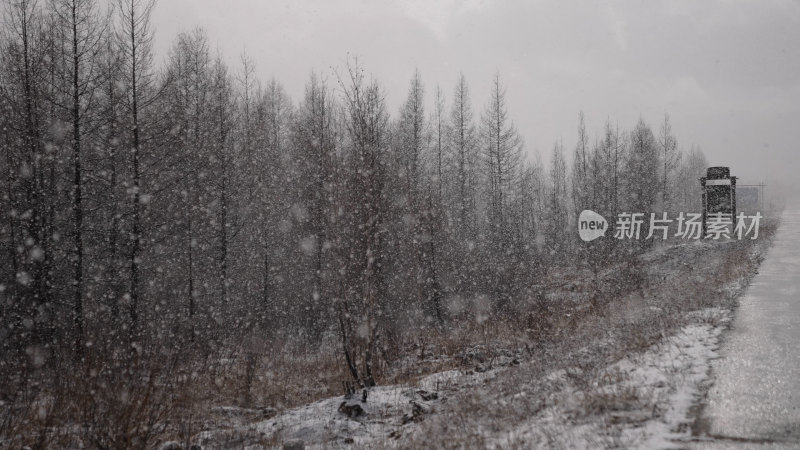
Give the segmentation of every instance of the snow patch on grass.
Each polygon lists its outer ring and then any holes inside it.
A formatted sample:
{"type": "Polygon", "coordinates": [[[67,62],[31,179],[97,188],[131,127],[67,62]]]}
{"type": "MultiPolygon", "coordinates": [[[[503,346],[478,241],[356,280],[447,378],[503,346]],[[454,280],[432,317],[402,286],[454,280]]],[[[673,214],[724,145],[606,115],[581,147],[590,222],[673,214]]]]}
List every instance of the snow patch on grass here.
{"type": "Polygon", "coordinates": [[[659,400],[653,406],[662,412],[647,422],[644,428],[644,440],[639,446],[646,448],[675,448],[675,441],[688,440],[691,436],[691,426],[695,419],[692,415],[692,409],[700,399],[704,383],[707,383],[712,360],[718,356],[719,336],[723,330],[722,323],[730,320],[730,313],[715,308],[701,311],[699,315],[706,318],[710,317],[718,324],[708,323],[699,323],[686,326],[676,335],[669,338],[666,343],[633,359],[630,364],[635,367],[631,372],[631,382],[650,388],[659,400]]]}
{"type": "MultiPolygon", "coordinates": [[[[437,416],[450,397],[467,393],[490,400],[500,409],[519,402],[540,401],[527,395],[527,387],[534,386],[547,393],[538,412],[520,421],[518,417],[505,423],[495,415],[478,420],[475,424],[487,447],[501,448],[518,447],[579,448],[621,447],[628,448],[673,448],[690,439],[693,411],[708,379],[711,360],[716,359],[720,334],[731,315],[730,311],[717,307],[691,313],[691,323],[641,353],[630,355],[594,373],[585,373],[579,368],[560,369],[520,384],[513,390],[500,389],[505,377],[524,377],[525,367],[506,366],[483,372],[468,370],[449,370],[426,376],[413,385],[396,385],[377,387],[368,390],[367,402],[361,402],[361,391],[349,398],[334,397],[285,411],[275,417],[238,428],[236,434],[242,447],[259,447],[301,440],[310,448],[353,444],[359,447],[401,447],[422,430],[423,421],[448,419],[437,416]]],[[[201,444],[214,446],[225,442],[219,432],[205,432],[200,437],[201,444]]]]}

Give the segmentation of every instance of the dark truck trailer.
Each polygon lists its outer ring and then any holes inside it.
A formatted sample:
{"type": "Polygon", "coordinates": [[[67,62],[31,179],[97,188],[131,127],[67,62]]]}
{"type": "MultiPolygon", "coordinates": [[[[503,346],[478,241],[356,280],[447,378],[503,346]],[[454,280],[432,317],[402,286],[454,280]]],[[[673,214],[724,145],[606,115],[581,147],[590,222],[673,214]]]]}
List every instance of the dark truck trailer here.
{"type": "Polygon", "coordinates": [[[730,169],[727,167],[709,167],[707,170],[707,176],[700,178],[702,191],[702,201],[703,209],[702,213],[703,227],[703,236],[707,231],[707,220],[709,214],[721,214],[730,215],[732,223],[736,216],[736,176],[730,176],[730,169]]]}

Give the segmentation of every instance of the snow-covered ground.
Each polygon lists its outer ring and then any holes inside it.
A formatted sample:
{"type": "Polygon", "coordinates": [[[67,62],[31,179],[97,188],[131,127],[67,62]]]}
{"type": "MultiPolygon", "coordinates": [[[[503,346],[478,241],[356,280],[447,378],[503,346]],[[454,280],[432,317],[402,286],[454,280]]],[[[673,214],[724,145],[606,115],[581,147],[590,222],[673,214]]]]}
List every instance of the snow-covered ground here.
{"type": "MultiPolygon", "coordinates": [[[[254,448],[302,444],[307,448],[326,448],[342,446],[399,448],[424,444],[419,441],[432,428],[440,428],[455,420],[465,420],[464,424],[452,423],[454,430],[463,425],[475,426],[484,440],[481,445],[497,448],[545,447],[550,448],[592,448],[618,446],[629,448],[680,448],[690,436],[695,407],[708,379],[711,360],[716,357],[720,334],[732,316],[729,310],[712,308],[692,313],[690,324],[641,353],[630,355],[592,374],[583,374],[579,368],[561,369],[533,379],[527,374],[536,372],[532,362],[509,357],[483,372],[472,370],[452,370],[427,376],[414,385],[391,385],[370,389],[365,403],[360,392],[350,398],[334,397],[286,411],[272,418],[229,430],[203,432],[198,440],[202,446],[232,445],[254,448]],[[460,418],[452,412],[469,408],[471,401],[491,402],[498,411],[482,418],[460,418]],[[512,412],[507,422],[502,410],[514,411],[513,404],[537,402],[534,414],[522,420],[512,412]]],[[[454,446],[473,446],[466,437],[455,434],[450,442],[454,446]]]]}
{"type": "Polygon", "coordinates": [[[607,447],[642,448],[669,448],[682,447],[679,442],[690,437],[694,408],[709,374],[711,360],[715,358],[723,325],[730,320],[730,311],[710,308],[697,314],[697,322],[682,328],[679,333],[665,339],[645,352],[627,357],[601,371],[591,379],[589,389],[579,389],[563,375],[559,375],[565,388],[553,394],[552,406],[527,422],[500,436],[495,441],[498,447],[519,447],[526,443],[542,447],[589,448],[607,447]],[[577,424],[567,419],[581,417],[577,424]]]}

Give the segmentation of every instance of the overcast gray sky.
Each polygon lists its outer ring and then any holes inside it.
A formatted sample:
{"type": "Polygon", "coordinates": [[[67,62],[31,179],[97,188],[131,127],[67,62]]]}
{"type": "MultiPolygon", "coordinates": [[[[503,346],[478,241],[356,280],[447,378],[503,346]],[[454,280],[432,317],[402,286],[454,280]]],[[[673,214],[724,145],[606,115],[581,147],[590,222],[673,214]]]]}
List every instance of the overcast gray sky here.
{"type": "Polygon", "coordinates": [[[313,68],[335,82],[331,67],[342,67],[348,54],[353,55],[383,84],[393,114],[404,98],[415,67],[422,73],[429,105],[437,83],[444,89],[448,103],[459,72],[463,71],[470,85],[477,118],[484,108],[493,74],[498,71],[507,89],[510,115],[524,137],[528,153],[539,151],[546,162],[555,140],[562,139],[570,157],[575,143],[578,112],[584,110],[591,135],[599,135],[607,118],[629,130],[641,115],[656,132],[665,112],[669,113],[681,148],[699,144],[712,165],[727,165],[745,181],[795,185],[800,165],[800,5],[797,0],[769,1],[700,0],[664,1],[550,1],[450,0],[368,1],[160,0],[154,12],[156,58],[161,63],[178,33],[202,26],[208,33],[212,48],[216,47],[236,71],[243,51],[255,60],[259,77],[265,81],[274,75],[296,103],[313,68]]]}

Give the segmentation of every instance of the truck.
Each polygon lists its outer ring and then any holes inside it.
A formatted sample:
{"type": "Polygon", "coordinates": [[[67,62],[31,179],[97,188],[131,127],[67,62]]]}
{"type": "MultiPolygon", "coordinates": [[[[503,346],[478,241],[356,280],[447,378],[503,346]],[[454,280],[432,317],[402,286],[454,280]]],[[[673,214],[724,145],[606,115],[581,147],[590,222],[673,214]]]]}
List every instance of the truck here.
{"type": "Polygon", "coordinates": [[[706,177],[700,177],[702,193],[702,206],[703,236],[707,231],[707,223],[709,215],[730,217],[731,221],[735,220],[736,214],[736,183],[737,177],[731,176],[729,167],[708,167],[706,177]]]}

